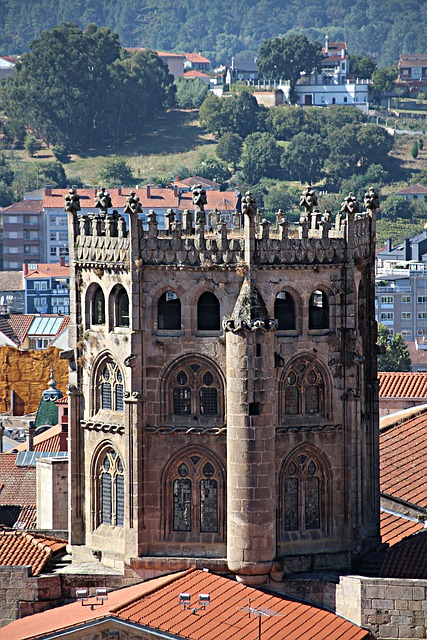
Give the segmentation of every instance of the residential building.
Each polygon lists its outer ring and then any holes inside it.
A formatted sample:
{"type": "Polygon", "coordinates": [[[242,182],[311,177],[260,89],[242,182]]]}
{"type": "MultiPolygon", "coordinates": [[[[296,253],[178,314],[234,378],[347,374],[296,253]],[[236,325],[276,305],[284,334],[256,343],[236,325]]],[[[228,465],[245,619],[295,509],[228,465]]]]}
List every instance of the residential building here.
{"type": "Polygon", "coordinates": [[[402,196],[410,200],[418,200],[422,202],[427,202],[427,186],[419,184],[414,184],[416,185],[411,185],[395,193],[398,196],[402,196]]]}
{"type": "Polygon", "coordinates": [[[200,53],[182,53],[185,57],[184,66],[184,71],[192,70],[204,72],[209,72],[211,63],[211,61],[205,57],[200,53]]]}
{"type": "Polygon", "coordinates": [[[10,314],[25,313],[25,300],[23,276],[23,271],[0,271],[0,314],[10,314]]]}
{"type": "Polygon", "coordinates": [[[11,56],[0,56],[0,81],[7,78],[13,76],[16,64],[19,64],[19,59],[15,57],[11,56]]]}
{"type": "Polygon", "coordinates": [[[405,85],[411,89],[418,88],[422,89],[427,83],[427,54],[400,54],[398,65],[398,83],[405,85]]]}
{"type": "Polygon", "coordinates": [[[418,338],[423,339],[427,336],[427,230],[393,247],[389,240],[385,249],[377,254],[376,285],[376,318],[390,330],[392,334],[401,333],[406,342],[415,342],[418,338]]]}
{"type": "Polygon", "coordinates": [[[28,314],[36,313],[41,314],[58,314],[65,315],[69,314],[70,308],[70,297],[69,293],[70,274],[70,270],[69,266],[65,264],[65,258],[61,257],[59,264],[52,263],[44,264],[23,264],[23,273],[25,289],[25,313],[28,314]]]}
{"type": "MultiPolygon", "coordinates": [[[[161,51],[156,51],[157,54],[162,61],[166,63],[170,74],[174,77],[174,79],[184,74],[184,64],[186,60],[186,56],[187,55],[161,51]]],[[[133,48],[125,48],[131,52],[139,51],[143,51],[146,49],[139,47],[133,48]]]]}
{"type": "Polygon", "coordinates": [[[49,347],[52,341],[68,328],[70,316],[66,316],[55,314],[36,315],[34,314],[8,314],[0,316],[0,346],[9,346],[18,347],[21,349],[45,349],[49,347]]]}
{"type": "MultiPolygon", "coordinates": [[[[356,106],[367,113],[369,105],[369,87],[370,81],[366,79],[352,78],[346,42],[330,42],[326,35],[322,54],[323,58],[319,70],[315,69],[309,74],[302,75],[301,79],[297,82],[295,89],[298,104],[302,106],[325,106],[337,104],[343,104],[356,106]]],[[[288,100],[290,88],[289,81],[278,85],[283,90],[286,101],[288,100]]]]}
{"type": "Polygon", "coordinates": [[[258,81],[259,77],[259,72],[256,59],[245,59],[232,57],[231,64],[227,69],[225,73],[225,83],[230,85],[236,82],[243,82],[252,83],[258,81]]]}
{"type": "Polygon", "coordinates": [[[32,261],[37,262],[42,261],[45,254],[44,242],[45,238],[43,226],[43,205],[42,200],[24,200],[2,209],[1,213],[3,232],[3,269],[7,271],[12,270],[21,270],[24,262],[32,261]]]}
{"type": "Polygon", "coordinates": [[[185,72],[184,71],[183,77],[187,78],[188,79],[194,79],[196,78],[202,81],[207,85],[209,86],[210,84],[210,76],[207,74],[201,71],[193,69],[192,69],[185,72]]]}

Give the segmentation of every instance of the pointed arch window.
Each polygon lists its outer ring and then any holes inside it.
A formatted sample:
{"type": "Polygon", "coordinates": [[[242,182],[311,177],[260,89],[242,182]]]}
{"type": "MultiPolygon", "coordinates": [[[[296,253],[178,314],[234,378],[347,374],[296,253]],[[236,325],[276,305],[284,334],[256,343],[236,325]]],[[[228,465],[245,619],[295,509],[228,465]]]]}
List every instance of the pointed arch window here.
{"type": "Polygon", "coordinates": [[[329,328],[329,307],[328,298],[325,292],[320,290],[315,290],[310,298],[309,307],[309,329],[312,330],[329,328]]]}
{"type": "Polygon", "coordinates": [[[163,330],[181,330],[181,303],[177,294],[172,291],[167,291],[158,299],[158,329],[163,330]]]}
{"type": "Polygon", "coordinates": [[[215,369],[203,362],[196,362],[185,362],[180,367],[175,370],[170,379],[170,390],[172,397],[172,412],[174,416],[185,416],[193,418],[202,418],[204,417],[214,419],[220,418],[223,412],[222,388],[222,384],[215,369]]]}
{"type": "Polygon", "coordinates": [[[288,416],[296,415],[313,416],[317,416],[325,413],[324,381],[319,369],[315,364],[308,360],[297,360],[286,373],[284,386],[283,401],[284,414],[288,416]]]}
{"type": "Polygon", "coordinates": [[[96,387],[99,391],[100,395],[100,409],[119,411],[124,411],[124,395],[123,376],[118,366],[112,359],[108,359],[103,364],[100,369],[96,387]]]}
{"type": "Polygon", "coordinates": [[[324,484],[324,474],[318,461],[309,453],[301,453],[294,456],[287,462],[283,478],[283,528],[285,532],[296,531],[306,531],[322,528],[323,510],[321,496],[325,489],[324,484]]]}
{"type": "Polygon", "coordinates": [[[172,488],[172,506],[171,529],[175,532],[210,533],[216,534],[220,532],[220,489],[223,483],[221,474],[217,466],[204,455],[195,452],[178,459],[171,469],[169,483],[172,488]]]}
{"type": "Polygon", "coordinates": [[[276,297],[274,307],[274,316],[278,323],[278,330],[293,330],[296,328],[295,311],[295,306],[293,298],[287,291],[280,291],[276,297]]]}
{"type": "Polygon", "coordinates": [[[124,526],[124,471],[121,459],[113,449],[109,448],[101,454],[99,462],[98,477],[99,490],[98,491],[98,524],[104,524],[122,527],[124,526]]]}
{"type": "Polygon", "coordinates": [[[123,327],[129,327],[129,300],[127,292],[124,288],[120,288],[117,294],[116,299],[116,326],[123,327]]]}
{"type": "Polygon", "coordinates": [[[201,331],[216,331],[220,330],[220,305],[216,296],[210,292],[204,292],[199,298],[197,304],[197,329],[201,331]]]}

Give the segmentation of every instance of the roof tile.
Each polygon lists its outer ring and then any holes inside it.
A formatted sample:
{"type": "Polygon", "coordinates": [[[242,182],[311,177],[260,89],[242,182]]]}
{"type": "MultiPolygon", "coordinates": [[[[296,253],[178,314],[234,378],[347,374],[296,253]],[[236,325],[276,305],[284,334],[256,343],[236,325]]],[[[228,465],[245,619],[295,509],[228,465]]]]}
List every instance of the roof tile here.
{"type": "Polygon", "coordinates": [[[65,551],[67,542],[65,540],[59,541],[53,537],[49,537],[38,534],[33,534],[17,531],[12,532],[4,531],[0,533],[0,566],[30,566],[32,575],[37,575],[41,573],[49,559],[55,554],[65,551]]]}
{"type": "Polygon", "coordinates": [[[409,520],[403,516],[400,516],[382,511],[381,510],[380,529],[382,542],[391,545],[398,543],[406,537],[420,531],[424,528],[422,523],[416,522],[409,520]]]}
{"type": "Polygon", "coordinates": [[[379,392],[380,398],[390,397],[411,398],[422,398],[427,397],[427,373],[419,372],[379,372],[378,375],[380,386],[379,392]]]}
{"type": "Polygon", "coordinates": [[[427,579],[427,532],[423,531],[419,533],[408,537],[388,549],[380,573],[380,577],[391,578],[427,579]]]}

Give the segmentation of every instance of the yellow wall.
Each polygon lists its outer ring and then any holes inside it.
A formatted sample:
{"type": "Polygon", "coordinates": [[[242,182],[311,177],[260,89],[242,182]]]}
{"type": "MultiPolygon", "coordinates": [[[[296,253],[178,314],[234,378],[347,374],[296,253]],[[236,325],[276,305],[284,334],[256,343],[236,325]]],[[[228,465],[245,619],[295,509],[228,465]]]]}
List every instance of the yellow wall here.
{"type": "Polygon", "coordinates": [[[54,376],[57,382],[57,387],[65,396],[68,379],[68,361],[59,359],[60,350],[54,347],[50,347],[45,350],[20,350],[16,348],[7,346],[0,346],[0,413],[11,411],[11,391],[15,391],[16,403],[20,406],[17,415],[35,412],[38,407],[42,392],[48,388],[48,382],[50,378],[50,366],[54,367],[54,376]]]}

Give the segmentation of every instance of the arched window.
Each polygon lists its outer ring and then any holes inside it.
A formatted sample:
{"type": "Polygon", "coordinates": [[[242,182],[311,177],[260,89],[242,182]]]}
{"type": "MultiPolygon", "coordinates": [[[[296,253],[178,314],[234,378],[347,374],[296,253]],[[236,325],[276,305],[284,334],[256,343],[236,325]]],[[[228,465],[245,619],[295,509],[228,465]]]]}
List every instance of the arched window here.
{"type": "Polygon", "coordinates": [[[171,489],[170,510],[170,531],[175,532],[212,533],[216,534],[220,533],[220,504],[223,487],[222,474],[217,464],[205,455],[198,452],[192,452],[177,459],[169,471],[168,485],[171,489]]]}
{"type": "Polygon", "coordinates": [[[112,359],[107,359],[100,368],[96,388],[98,389],[100,401],[99,402],[99,408],[109,410],[120,411],[124,410],[123,398],[124,396],[123,375],[117,365],[112,359]]]}
{"type": "Polygon", "coordinates": [[[91,320],[93,325],[101,325],[105,324],[105,300],[104,295],[102,289],[98,286],[95,291],[92,298],[92,307],[91,320]]]}
{"type": "Polygon", "coordinates": [[[212,293],[208,292],[204,292],[199,298],[197,304],[197,329],[201,331],[216,331],[220,330],[220,305],[216,296],[212,293]]]}
{"type": "Polygon", "coordinates": [[[274,307],[274,316],[278,323],[278,330],[293,330],[296,328],[295,319],[295,307],[293,297],[287,292],[281,290],[276,297],[274,307]]]}
{"type": "Polygon", "coordinates": [[[283,402],[284,414],[288,416],[296,415],[313,416],[317,416],[325,413],[324,381],[322,376],[318,367],[308,360],[298,360],[292,364],[290,368],[286,373],[284,380],[283,402]]]}
{"type": "Polygon", "coordinates": [[[115,302],[115,312],[116,326],[123,327],[129,327],[129,300],[127,292],[124,288],[120,288],[117,294],[115,302]]]}
{"type": "Polygon", "coordinates": [[[315,290],[310,298],[309,307],[309,329],[327,329],[329,326],[329,310],[328,299],[326,293],[320,290],[315,290]]]}
{"type": "Polygon", "coordinates": [[[172,412],[174,416],[185,416],[193,418],[203,417],[215,419],[221,417],[223,411],[222,404],[222,385],[215,369],[202,361],[198,362],[185,362],[179,367],[175,369],[169,380],[169,391],[172,397],[172,412]]]}
{"type": "Polygon", "coordinates": [[[306,531],[322,528],[324,516],[321,497],[325,491],[323,471],[319,462],[308,452],[302,452],[292,457],[286,464],[283,474],[283,528],[284,532],[299,531],[306,531]]]}
{"type": "Polygon", "coordinates": [[[172,291],[167,291],[158,299],[158,329],[173,330],[177,330],[181,329],[181,303],[177,294],[172,291]]]}
{"type": "Polygon", "coordinates": [[[98,473],[98,481],[99,485],[98,496],[98,524],[104,524],[122,527],[124,526],[124,471],[122,462],[120,458],[111,447],[102,453],[99,460],[98,473]]]}

